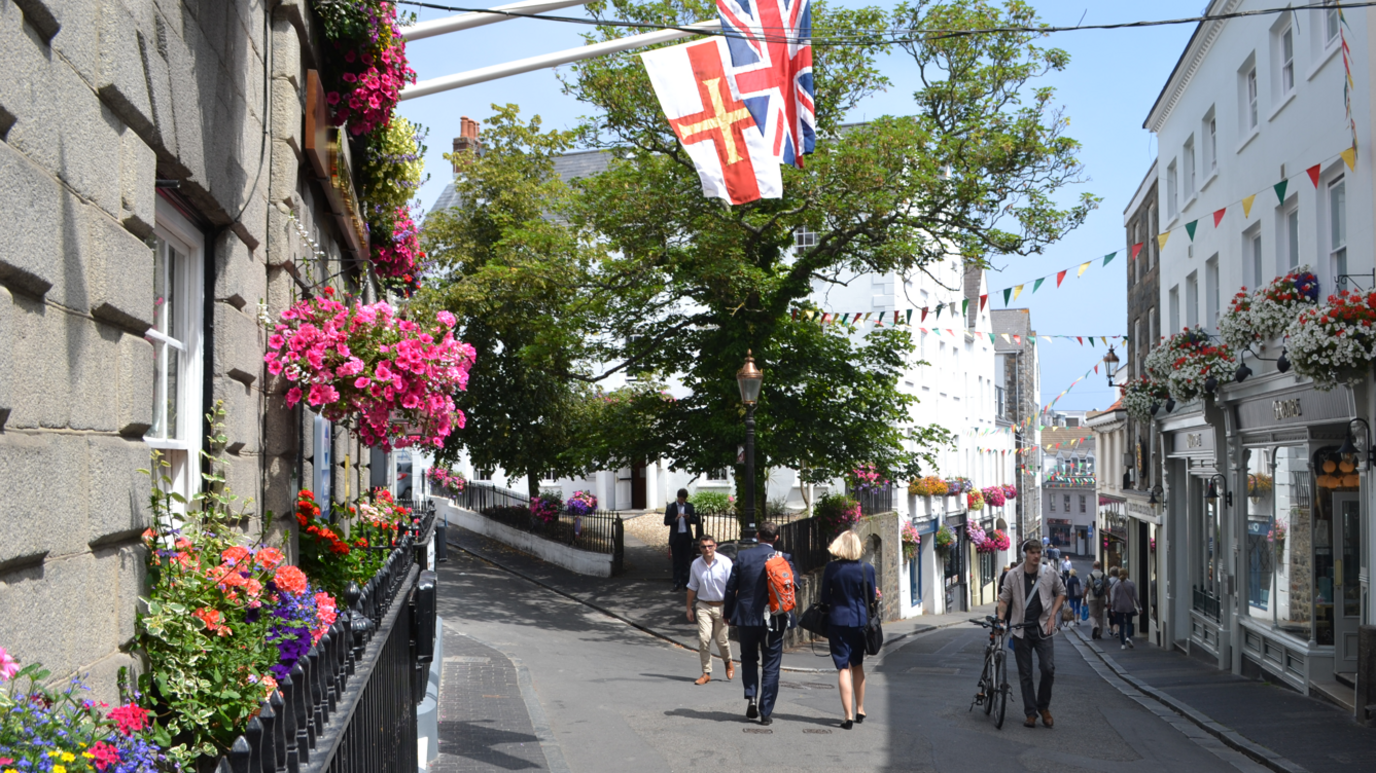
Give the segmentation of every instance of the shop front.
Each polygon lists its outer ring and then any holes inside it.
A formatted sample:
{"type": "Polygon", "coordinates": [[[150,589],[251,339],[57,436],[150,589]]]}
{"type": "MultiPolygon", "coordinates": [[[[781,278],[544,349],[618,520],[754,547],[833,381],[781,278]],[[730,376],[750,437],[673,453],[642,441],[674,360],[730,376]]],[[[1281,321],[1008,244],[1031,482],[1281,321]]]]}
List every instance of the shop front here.
{"type": "Polygon", "coordinates": [[[964,612],[970,609],[970,597],[968,579],[969,554],[973,549],[966,533],[966,511],[953,514],[947,514],[944,519],[944,524],[954,533],[955,541],[942,557],[944,600],[944,612],[964,612]]]}
{"type": "Polygon", "coordinates": [[[1357,639],[1367,578],[1361,546],[1367,505],[1360,492],[1365,465],[1351,446],[1343,447],[1356,412],[1352,392],[1344,387],[1324,393],[1307,386],[1273,387],[1237,401],[1236,456],[1241,462],[1236,473],[1237,507],[1237,612],[1239,649],[1235,669],[1245,674],[1264,672],[1304,692],[1347,693],[1343,702],[1350,702],[1358,659],[1357,639]]]}
{"type": "Polygon", "coordinates": [[[1138,588],[1142,611],[1137,629],[1152,642],[1159,645],[1163,642],[1159,600],[1159,570],[1157,546],[1162,537],[1161,521],[1157,505],[1152,503],[1150,492],[1124,491],[1122,527],[1124,538],[1121,565],[1129,568],[1130,575],[1138,588]]]}
{"type": "Polygon", "coordinates": [[[1105,571],[1115,567],[1124,568],[1127,553],[1128,521],[1125,515],[1125,499],[1101,494],[1099,498],[1098,525],[1099,539],[1096,554],[1105,571]]]}
{"type": "Polygon", "coordinates": [[[1229,669],[1228,630],[1230,608],[1224,601],[1225,554],[1223,548],[1229,537],[1223,511],[1227,506],[1227,486],[1220,497],[1218,483],[1227,481],[1219,475],[1217,456],[1221,444],[1216,439],[1223,430],[1223,412],[1216,407],[1209,411],[1207,420],[1204,404],[1195,402],[1161,421],[1160,439],[1164,447],[1165,506],[1160,521],[1170,538],[1158,547],[1158,565],[1165,580],[1165,589],[1158,589],[1159,619],[1164,629],[1163,642],[1186,651],[1197,651],[1217,660],[1219,668],[1229,669]]]}
{"type": "Polygon", "coordinates": [[[935,536],[941,522],[940,516],[918,515],[911,522],[921,539],[912,557],[905,561],[906,586],[904,590],[906,604],[903,605],[903,616],[908,617],[925,614],[939,614],[944,610],[936,608],[941,594],[932,593],[932,589],[941,587],[943,571],[943,561],[935,548],[935,536]]]}

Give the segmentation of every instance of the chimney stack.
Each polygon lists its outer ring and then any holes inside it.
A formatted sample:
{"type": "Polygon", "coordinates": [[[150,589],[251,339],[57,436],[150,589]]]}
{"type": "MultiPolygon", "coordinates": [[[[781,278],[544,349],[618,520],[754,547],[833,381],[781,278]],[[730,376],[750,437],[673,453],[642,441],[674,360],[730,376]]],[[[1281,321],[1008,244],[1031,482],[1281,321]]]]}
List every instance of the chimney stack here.
{"type": "MultiPolygon", "coordinates": [[[[480,144],[479,135],[480,123],[465,116],[461,116],[461,135],[453,139],[453,151],[455,155],[464,152],[476,152],[480,144]]],[[[455,164],[454,173],[458,172],[457,164],[455,164]]]]}

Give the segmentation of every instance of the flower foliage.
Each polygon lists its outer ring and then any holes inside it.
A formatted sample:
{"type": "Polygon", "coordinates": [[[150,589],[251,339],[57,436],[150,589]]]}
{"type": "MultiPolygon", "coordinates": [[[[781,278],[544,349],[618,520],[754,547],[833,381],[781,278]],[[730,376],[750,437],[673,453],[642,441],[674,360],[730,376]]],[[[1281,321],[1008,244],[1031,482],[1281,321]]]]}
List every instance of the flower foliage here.
{"type": "Polygon", "coordinates": [[[531,499],[529,509],[532,516],[547,524],[558,520],[563,507],[562,497],[556,492],[550,491],[544,491],[538,496],[531,499]]]}
{"type": "Polygon", "coordinates": [[[326,52],[329,62],[326,97],[335,125],[347,125],[352,135],[366,135],[386,126],[391,119],[402,87],[416,80],[416,74],[409,66],[394,3],[387,0],[316,0],[312,4],[322,20],[328,41],[326,52]]]}
{"type": "Polygon", "coordinates": [[[1249,497],[1260,498],[1270,495],[1274,487],[1274,480],[1271,475],[1264,473],[1253,473],[1248,475],[1248,488],[1247,492],[1249,497]]]}
{"type": "Polygon", "coordinates": [[[953,531],[943,523],[939,528],[934,537],[934,545],[936,550],[943,553],[947,553],[955,543],[956,539],[953,531]]]}
{"type": "Polygon", "coordinates": [[[1164,386],[1154,381],[1147,374],[1131,380],[1121,387],[1123,404],[1124,408],[1129,415],[1141,421],[1149,421],[1152,416],[1152,405],[1158,405],[1169,397],[1169,392],[1164,386]]]}
{"type": "Polygon", "coordinates": [[[1002,530],[995,529],[989,536],[989,541],[992,545],[994,550],[1001,551],[1005,551],[1009,549],[1011,545],[1011,538],[1002,530]]]}
{"type": "Polygon", "coordinates": [[[462,475],[449,468],[440,466],[433,466],[428,469],[426,474],[433,488],[442,494],[446,494],[452,497],[458,493],[463,491],[466,485],[466,481],[462,475]]]}
{"type": "Polygon", "coordinates": [[[568,512],[576,516],[589,514],[596,510],[598,502],[597,497],[590,492],[580,490],[575,492],[573,496],[566,501],[565,506],[568,512]]]}
{"type": "Polygon", "coordinates": [[[948,492],[948,487],[945,480],[936,476],[926,476],[913,481],[909,485],[909,493],[914,495],[923,496],[943,496],[948,492]]]}
{"type": "Polygon", "coordinates": [[[945,480],[948,495],[959,495],[967,492],[971,490],[973,485],[969,478],[961,477],[954,477],[945,480]]]}
{"type": "Polygon", "coordinates": [[[1288,526],[1285,521],[1277,519],[1273,523],[1271,528],[1267,534],[1267,540],[1275,545],[1277,551],[1282,550],[1288,534],[1288,526]]]}
{"type": "Polygon", "coordinates": [[[862,515],[861,506],[857,500],[844,494],[830,494],[819,499],[815,507],[815,518],[823,525],[826,532],[832,534],[838,533],[861,521],[862,515]]]}
{"type": "Polygon", "coordinates": [[[981,491],[985,501],[989,506],[996,507],[1001,507],[1005,505],[1006,499],[1003,485],[984,487],[981,491]]]}
{"type": "Polygon", "coordinates": [[[1012,484],[1004,484],[1002,488],[1005,499],[1010,501],[1016,499],[1018,495],[1018,490],[1016,485],[1012,484]]]}
{"type": "Polygon", "coordinates": [[[903,524],[901,531],[901,540],[903,553],[906,560],[912,560],[916,555],[921,543],[921,536],[914,525],[911,522],[903,524]]]}
{"type": "Polygon", "coordinates": [[[372,220],[369,224],[374,224],[381,220],[386,227],[374,227],[371,242],[371,253],[375,272],[379,278],[404,290],[412,290],[419,286],[419,276],[422,270],[423,253],[419,241],[419,227],[413,222],[408,205],[403,205],[372,220]]]}
{"type": "Polygon", "coordinates": [[[1206,381],[1211,375],[1221,382],[1233,376],[1236,370],[1233,350],[1226,344],[1214,344],[1201,328],[1188,328],[1166,340],[1149,354],[1145,363],[1149,377],[1153,382],[1166,385],[1171,397],[1184,403],[1204,395],[1206,381]]]}
{"type": "Polygon", "coordinates": [[[0,682],[5,684],[0,690],[0,770],[18,772],[42,771],[46,773],[146,773],[180,770],[179,764],[164,755],[159,745],[153,741],[149,712],[131,700],[114,707],[84,698],[87,689],[79,676],[57,689],[44,685],[51,673],[35,662],[22,667],[0,647],[0,682]]]}
{"type": "Polygon", "coordinates": [[[295,516],[298,524],[301,566],[323,589],[338,598],[344,597],[351,582],[361,587],[382,568],[387,556],[387,549],[393,545],[400,530],[409,522],[412,511],[395,503],[387,489],[377,489],[370,493],[370,501],[360,501],[357,506],[334,505],[333,520],[322,519],[320,508],[309,490],[303,489],[298,494],[295,516]]]}
{"type": "Polygon", "coordinates": [[[985,499],[982,491],[974,489],[970,489],[967,494],[967,508],[971,511],[979,511],[984,509],[985,505],[985,499]]]}
{"type": "Polygon", "coordinates": [[[1250,296],[1244,287],[1233,299],[1229,309],[1219,320],[1220,337],[1235,350],[1244,350],[1254,343],[1275,337],[1283,333],[1300,312],[1317,304],[1319,297],[1318,279],[1308,266],[1302,266],[1273,281],[1250,296]]]}
{"type": "Polygon", "coordinates": [[[970,521],[966,527],[966,536],[979,552],[990,552],[983,549],[983,545],[987,541],[988,537],[983,528],[977,523],[970,521]]]}
{"type": "Polygon", "coordinates": [[[463,428],[465,417],[454,405],[453,392],[465,389],[475,354],[473,348],[453,337],[454,316],[443,311],[425,325],[398,316],[388,303],[346,305],[333,299],[333,288],[326,288],[324,296],[301,301],[285,311],[268,341],[266,360],[270,374],[283,375],[291,384],[285,395],[289,407],[303,400],[333,422],[359,414],[359,436],[365,444],[395,449],[418,443],[439,446],[455,427],[463,428]]]}
{"type": "Polygon", "coordinates": [[[858,490],[870,490],[879,489],[889,485],[890,481],[884,478],[873,464],[863,464],[852,470],[852,477],[855,481],[858,490]]]}
{"type": "Polygon", "coordinates": [[[1362,378],[1369,372],[1372,361],[1376,359],[1376,339],[1371,328],[1376,321],[1376,292],[1363,293],[1344,290],[1328,297],[1326,305],[1302,311],[1286,331],[1288,337],[1287,354],[1296,374],[1313,379],[1316,388],[1328,392],[1339,384],[1362,378]]]}

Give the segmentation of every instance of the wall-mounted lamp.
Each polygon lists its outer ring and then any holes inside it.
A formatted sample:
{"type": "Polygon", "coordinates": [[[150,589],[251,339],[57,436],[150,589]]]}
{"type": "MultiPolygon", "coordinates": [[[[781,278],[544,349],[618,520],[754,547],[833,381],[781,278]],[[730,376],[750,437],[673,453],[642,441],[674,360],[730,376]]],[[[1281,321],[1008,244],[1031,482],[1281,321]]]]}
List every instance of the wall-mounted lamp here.
{"type": "Polygon", "coordinates": [[[1112,345],[1103,360],[1107,373],[1108,386],[1113,387],[1117,386],[1114,382],[1114,375],[1118,365],[1120,363],[1120,359],[1116,354],[1112,345]]]}
{"type": "Polygon", "coordinates": [[[1226,479],[1222,474],[1216,474],[1209,477],[1209,483],[1205,497],[1211,504],[1216,503],[1219,498],[1219,491],[1215,481],[1222,485],[1224,502],[1225,506],[1232,507],[1233,503],[1232,491],[1227,490],[1226,479]]]}

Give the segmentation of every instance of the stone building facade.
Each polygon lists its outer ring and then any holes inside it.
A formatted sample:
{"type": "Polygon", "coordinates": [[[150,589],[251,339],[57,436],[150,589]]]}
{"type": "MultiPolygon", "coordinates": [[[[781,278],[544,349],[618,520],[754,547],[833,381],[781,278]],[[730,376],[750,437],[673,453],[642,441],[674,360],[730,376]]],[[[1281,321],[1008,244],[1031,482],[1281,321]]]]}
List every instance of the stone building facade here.
{"type": "Polygon", "coordinates": [[[1041,463],[1039,419],[1040,409],[1040,370],[1036,345],[1031,341],[1037,332],[1032,328],[1029,309],[991,310],[993,329],[996,334],[995,351],[999,359],[1000,381],[1003,400],[1001,418],[1011,424],[1019,453],[1017,480],[1019,492],[1015,514],[1018,525],[1012,524],[1020,540],[1041,535],[1041,493],[1039,472],[1041,463]]]}
{"type": "MultiPolygon", "coordinates": [[[[326,476],[337,496],[368,481],[363,450],[301,409],[288,410],[264,367],[265,321],[325,282],[370,298],[359,255],[341,247],[340,214],[330,208],[310,153],[325,154],[316,135],[306,136],[309,73],[315,65],[321,32],[305,0],[283,0],[268,6],[256,0],[16,0],[0,8],[0,219],[5,232],[0,241],[0,476],[9,483],[0,503],[0,612],[5,648],[24,661],[40,660],[57,675],[88,673],[98,693],[111,696],[119,667],[139,665],[131,649],[146,560],[139,535],[151,525],[147,468],[153,447],[168,457],[174,487],[187,495],[199,489],[205,412],[222,400],[227,412],[227,482],[242,498],[254,500],[243,528],[258,531],[261,512],[290,513],[296,488],[314,480],[315,438],[329,438],[334,463],[326,476]]],[[[278,518],[272,539],[293,546],[287,518],[278,518]]]]}

